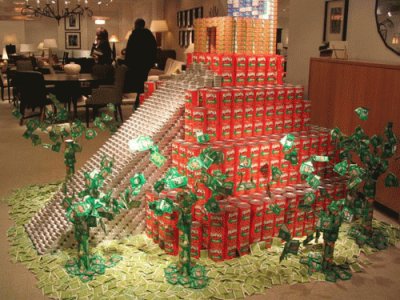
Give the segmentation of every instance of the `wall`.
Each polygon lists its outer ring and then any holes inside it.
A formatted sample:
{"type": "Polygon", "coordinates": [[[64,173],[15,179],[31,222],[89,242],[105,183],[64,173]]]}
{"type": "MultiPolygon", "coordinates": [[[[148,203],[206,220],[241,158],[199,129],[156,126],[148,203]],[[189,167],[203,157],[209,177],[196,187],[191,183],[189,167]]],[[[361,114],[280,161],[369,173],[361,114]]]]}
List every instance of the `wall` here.
{"type": "MultiPolygon", "coordinates": [[[[319,57],[318,47],[322,44],[322,39],[324,16],[324,1],[318,0],[303,0],[301,1],[291,1],[290,6],[290,17],[289,26],[290,36],[288,56],[288,82],[304,84],[307,91],[309,72],[309,63],[310,57],[319,57]]],[[[375,0],[350,0],[347,37],[350,59],[369,60],[389,63],[400,64],[400,56],[398,56],[386,48],[380,37],[376,28],[375,17],[375,0]]]]}
{"type": "Polygon", "coordinates": [[[4,41],[5,36],[10,35],[10,34],[15,36],[17,40],[17,44],[22,43],[25,41],[25,29],[24,22],[18,21],[0,21],[0,29],[1,27],[0,34],[0,47],[1,53],[5,45],[3,41],[4,41]]]}
{"type": "Polygon", "coordinates": [[[177,59],[185,62],[185,57],[184,53],[185,49],[179,47],[179,30],[176,19],[176,14],[178,11],[203,6],[204,10],[204,17],[209,17],[209,10],[214,6],[216,6],[219,12],[219,16],[227,16],[227,0],[167,0],[165,3],[165,17],[167,21],[169,28],[169,32],[163,35],[165,42],[163,48],[168,49],[175,49],[177,52],[177,59]]]}

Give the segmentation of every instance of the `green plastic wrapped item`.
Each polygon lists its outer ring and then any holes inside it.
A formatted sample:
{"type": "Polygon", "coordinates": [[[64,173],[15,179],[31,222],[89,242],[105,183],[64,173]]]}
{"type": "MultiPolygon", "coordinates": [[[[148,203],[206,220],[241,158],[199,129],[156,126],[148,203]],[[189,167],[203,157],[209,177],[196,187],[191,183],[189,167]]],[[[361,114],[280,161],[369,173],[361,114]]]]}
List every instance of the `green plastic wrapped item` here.
{"type": "Polygon", "coordinates": [[[165,198],[158,201],[153,202],[149,203],[150,210],[151,208],[157,216],[161,216],[166,213],[172,213],[174,209],[174,204],[172,200],[168,198],[165,198]]]}
{"type": "Polygon", "coordinates": [[[278,214],[279,216],[282,210],[277,204],[271,204],[269,207],[269,208],[274,214],[278,216],[278,214]]]}
{"type": "Polygon", "coordinates": [[[348,189],[351,190],[357,189],[360,184],[362,183],[362,179],[358,177],[354,177],[350,178],[347,184],[348,189]]]}
{"type": "Polygon", "coordinates": [[[167,158],[163,156],[163,155],[158,152],[152,152],[150,156],[150,161],[154,164],[159,168],[161,168],[167,162],[167,158]]]}
{"type": "Polygon", "coordinates": [[[282,176],[282,172],[278,167],[272,166],[271,170],[272,174],[272,178],[273,180],[277,180],[282,176]]]}
{"type": "Polygon", "coordinates": [[[308,175],[312,174],[315,170],[314,165],[313,167],[312,161],[309,160],[302,163],[300,167],[300,173],[303,175],[308,175]]]}
{"type": "Polygon", "coordinates": [[[291,134],[287,134],[287,135],[283,137],[280,141],[281,144],[283,149],[283,152],[287,152],[291,150],[293,148],[295,139],[295,136],[291,134]]]}
{"type": "Polygon", "coordinates": [[[304,257],[300,259],[300,262],[308,267],[308,274],[310,275],[313,273],[318,272],[322,272],[322,257],[320,253],[316,252],[311,252],[310,254],[309,252],[306,258],[304,257]]]}
{"type": "Polygon", "coordinates": [[[188,162],[187,167],[190,171],[194,171],[201,170],[203,165],[202,160],[201,161],[200,157],[191,157],[188,162]]]}
{"type": "Polygon", "coordinates": [[[348,173],[351,177],[363,177],[365,174],[365,170],[357,165],[358,164],[352,164],[349,166],[348,173]]]}
{"type": "Polygon", "coordinates": [[[357,114],[360,119],[360,120],[364,121],[368,120],[368,116],[369,110],[367,108],[361,107],[357,107],[359,108],[355,109],[356,114],[357,114]]]}
{"type": "Polygon", "coordinates": [[[216,198],[212,197],[206,202],[205,206],[206,210],[211,213],[217,213],[221,211],[220,207],[218,203],[215,199],[216,198]]]}
{"type": "Polygon", "coordinates": [[[210,142],[210,136],[207,134],[202,133],[204,132],[196,132],[196,138],[198,143],[201,144],[205,144],[209,142],[210,142]]]}
{"type": "Polygon", "coordinates": [[[154,191],[158,192],[156,193],[161,193],[165,188],[165,183],[166,185],[165,179],[160,179],[162,180],[159,180],[155,183],[153,189],[154,187],[154,191]]]}
{"type": "Polygon", "coordinates": [[[20,119],[23,117],[19,110],[17,109],[13,109],[12,114],[15,118],[20,119]]]}
{"type": "Polygon", "coordinates": [[[321,180],[320,182],[321,177],[317,175],[311,174],[306,178],[306,181],[312,189],[316,190],[320,186],[321,180]]]}
{"type": "Polygon", "coordinates": [[[97,136],[97,132],[95,130],[91,129],[86,129],[85,134],[85,136],[87,140],[91,140],[95,138],[97,136]]]}
{"type": "Polygon", "coordinates": [[[396,175],[392,174],[394,173],[390,173],[386,176],[385,181],[385,186],[388,187],[399,187],[399,180],[396,175]]]}
{"type": "Polygon", "coordinates": [[[350,208],[346,206],[346,207],[343,208],[342,212],[343,216],[343,220],[348,223],[352,223],[354,220],[354,211],[350,208]]]}
{"type": "Polygon", "coordinates": [[[154,143],[152,139],[150,137],[146,136],[142,136],[138,137],[129,141],[128,145],[131,152],[138,152],[150,150],[153,147],[154,143]]]}
{"type": "Polygon", "coordinates": [[[240,156],[239,161],[240,159],[239,164],[239,168],[242,169],[247,169],[251,168],[252,164],[252,159],[248,157],[244,156],[240,156]]]}
{"type": "Polygon", "coordinates": [[[142,188],[146,182],[146,179],[143,173],[138,173],[134,175],[130,180],[132,191],[132,195],[135,196],[139,195],[140,192],[142,188]]]}
{"type": "Polygon", "coordinates": [[[106,126],[104,122],[99,118],[96,118],[93,123],[94,125],[94,126],[103,131],[106,130],[106,126]]]}
{"type": "Polygon", "coordinates": [[[335,127],[337,128],[332,129],[330,135],[331,133],[331,137],[333,141],[335,141],[340,138],[342,134],[339,128],[335,127]]]}
{"type": "Polygon", "coordinates": [[[284,225],[282,225],[279,231],[278,237],[285,241],[286,242],[290,241],[291,237],[291,234],[289,230],[286,225],[285,223],[284,225]]]}
{"type": "Polygon", "coordinates": [[[188,182],[188,178],[185,176],[177,176],[173,177],[170,177],[166,179],[166,185],[171,189],[183,188],[187,186],[188,182]]]}
{"type": "Polygon", "coordinates": [[[325,156],[313,155],[312,158],[313,161],[318,162],[329,162],[329,160],[330,160],[328,156],[325,156]]]}
{"type": "Polygon", "coordinates": [[[30,136],[33,145],[36,146],[40,145],[42,142],[41,138],[36,134],[32,134],[31,137],[30,136]]]}
{"type": "Polygon", "coordinates": [[[288,160],[291,164],[292,165],[298,165],[298,154],[297,150],[295,150],[291,151],[291,152],[284,155],[285,160],[288,160]]]}
{"type": "Polygon", "coordinates": [[[60,152],[61,148],[61,144],[62,143],[58,142],[56,143],[51,146],[51,150],[54,152],[58,152],[56,153],[60,152]]]}
{"type": "Polygon", "coordinates": [[[303,198],[304,204],[304,205],[308,206],[312,206],[315,202],[316,196],[314,192],[308,192],[310,193],[306,193],[303,198]]]}
{"type": "Polygon", "coordinates": [[[347,160],[345,160],[339,163],[334,166],[334,171],[340,175],[343,176],[347,173],[348,169],[348,164],[347,160]]]}

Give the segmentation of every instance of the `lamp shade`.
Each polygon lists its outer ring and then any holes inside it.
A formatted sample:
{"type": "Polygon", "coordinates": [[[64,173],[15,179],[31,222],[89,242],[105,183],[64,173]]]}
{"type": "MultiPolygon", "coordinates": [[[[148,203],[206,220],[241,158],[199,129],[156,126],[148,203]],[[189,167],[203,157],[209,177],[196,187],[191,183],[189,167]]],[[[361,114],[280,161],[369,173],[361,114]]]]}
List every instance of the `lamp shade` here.
{"type": "Polygon", "coordinates": [[[20,52],[23,53],[33,52],[37,49],[36,48],[34,44],[21,44],[20,47],[20,52]]]}
{"type": "Polygon", "coordinates": [[[45,50],[46,48],[44,46],[44,42],[40,42],[37,47],[38,50],[45,50]]]}
{"type": "Polygon", "coordinates": [[[168,26],[166,20],[153,20],[151,23],[150,30],[153,32],[167,32],[169,31],[168,26]]]}
{"type": "Polygon", "coordinates": [[[6,34],[8,35],[4,35],[3,42],[3,44],[16,44],[17,42],[17,38],[16,34],[6,34]]]}
{"type": "Polygon", "coordinates": [[[8,56],[7,52],[5,48],[3,48],[2,57],[3,60],[8,60],[8,56]]]}
{"type": "Polygon", "coordinates": [[[44,46],[43,44],[44,48],[50,49],[52,48],[55,49],[53,48],[58,48],[58,47],[57,43],[55,39],[44,39],[44,46]]]}
{"type": "Polygon", "coordinates": [[[112,43],[118,43],[119,41],[118,37],[115,35],[111,35],[109,39],[109,42],[112,43]]]}

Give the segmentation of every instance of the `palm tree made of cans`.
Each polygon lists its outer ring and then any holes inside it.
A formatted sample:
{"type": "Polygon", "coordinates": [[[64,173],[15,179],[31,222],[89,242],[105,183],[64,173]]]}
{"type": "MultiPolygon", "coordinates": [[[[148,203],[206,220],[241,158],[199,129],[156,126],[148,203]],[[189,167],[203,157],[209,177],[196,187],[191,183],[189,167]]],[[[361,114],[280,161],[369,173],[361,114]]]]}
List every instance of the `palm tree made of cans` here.
{"type": "MultiPolygon", "coordinates": [[[[389,159],[396,155],[397,139],[392,129],[393,125],[390,121],[384,131],[384,135],[374,135],[370,138],[359,125],[351,136],[344,135],[337,127],[331,131],[332,139],[335,143],[340,162],[333,166],[334,171],[338,174],[347,178],[347,198],[331,202],[325,211],[320,212],[314,233],[310,234],[303,242],[304,247],[314,239],[317,243],[322,232],[324,243],[322,253],[309,253],[307,257],[301,258],[301,262],[309,267],[309,273],[316,272],[324,272],[326,280],[334,282],[338,279],[347,280],[351,278],[351,274],[347,265],[338,266],[334,264],[334,252],[335,244],[339,236],[339,230],[343,221],[350,222],[359,217],[362,221],[353,223],[348,233],[361,246],[365,244],[378,249],[385,249],[388,245],[387,237],[383,233],[372,226],[373,214],[373,205],[376,194],[376,184],[379,177],[388,171],[389,159]]],[[[319,179],[319,175],[314,174],[315,169],[312,161],[325,162],[336,161],[333,157],[314,157],[310,160],[302,162],[300,171],[307,180],[314,192],[307,193],[299,205],[300,209],[304,211],[312,211],[318,189],[321,197],[332,199],[326,189],[319,187],[318,179],[311,184],[310,178],[319,179]]],[[[286,242],[280,260],[284,259],[289,254],[297,254],[300,246],[300,241],[292,239],[289,229],[284,225],[279,232],[279,237],[286,242]]],[[[393,173],[388,173],[385,179],[385,187],[399,187],[399,181],[393,173]]],[[[362,121],[368,120],[368,109],[360,107],[354,110],[362,121]]]]}

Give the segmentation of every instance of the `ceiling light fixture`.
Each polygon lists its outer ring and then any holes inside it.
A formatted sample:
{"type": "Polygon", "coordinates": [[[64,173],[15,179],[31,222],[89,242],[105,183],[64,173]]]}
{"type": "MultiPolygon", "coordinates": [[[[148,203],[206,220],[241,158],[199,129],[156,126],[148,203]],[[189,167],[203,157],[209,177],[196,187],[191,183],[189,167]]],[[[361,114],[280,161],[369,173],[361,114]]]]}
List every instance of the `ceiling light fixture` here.
{"type": "MultiPolygon", "coordinates": [[[[61,19],[65,19],[75,14],[81,16],[86,15],[89,17],[93,17],[93,10],[89,6],[88,0],[74,0],[75,4],[72,4],[73,1],[69,0],[25,0],[25,4],[20,13],[24,16],[46,17],[56,19],[59,25],[61,19]]],[[[98,6],[104,5],[108,6],[114,0],[102,0],[104,1],[94,0],[98,6]]]]}

